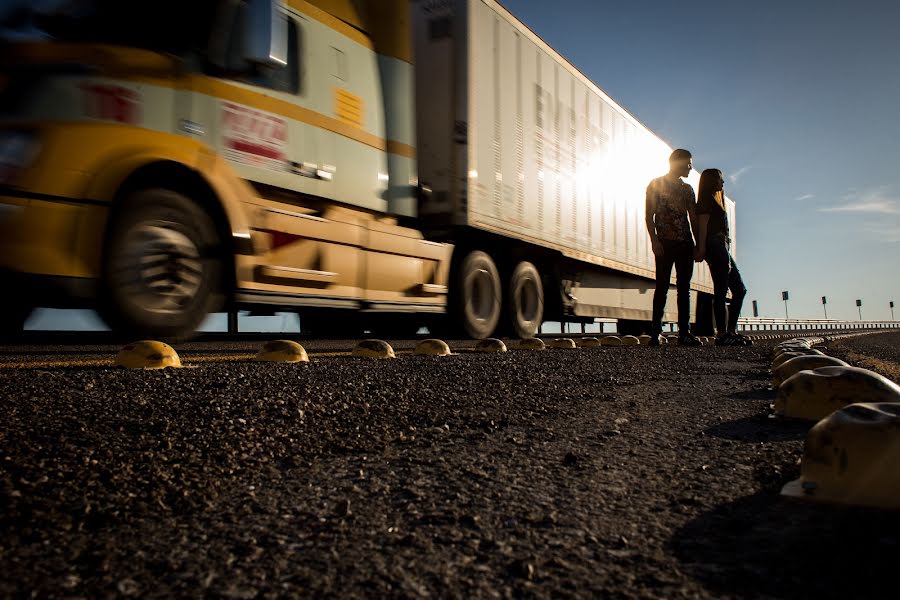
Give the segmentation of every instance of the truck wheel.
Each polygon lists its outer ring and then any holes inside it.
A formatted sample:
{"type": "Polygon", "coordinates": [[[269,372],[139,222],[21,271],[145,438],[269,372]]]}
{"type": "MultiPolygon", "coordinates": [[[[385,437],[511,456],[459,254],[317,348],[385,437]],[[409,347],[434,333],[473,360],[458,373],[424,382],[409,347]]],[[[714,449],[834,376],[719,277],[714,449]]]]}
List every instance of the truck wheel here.
{"type": "Polygon", "coordinates": [[[500,319],[502,294],[500,278],[496,265],[489,255],[480,251],[471,251],[462,262],[456,274],[455,315],[456,320],[463,333],[475,339],[484,339],[494,333],[500,319]]]}
{"type": "Polygon", "coordinates": [[[191,336],[209,313],[220,310],[225,302],[222,292],[224,254],[221,241],[212,218],[200,207],[188,198],[174,191],[163,189],[144,189],[136,192],[128,198],[113,217],[104,255],[100,302],[101,314],[113,330],[136,336],[181,339],[191,336]]]}
{"type": "Polygon", "coordinates": [[[543,319],[544,305],[544,297],[542,280],[537,269],[532,263],[523,261],[517,265],[510,276],[507,299],[507,314],[512,334],[523,339],[533,337],[538,331],[543,319]]]}

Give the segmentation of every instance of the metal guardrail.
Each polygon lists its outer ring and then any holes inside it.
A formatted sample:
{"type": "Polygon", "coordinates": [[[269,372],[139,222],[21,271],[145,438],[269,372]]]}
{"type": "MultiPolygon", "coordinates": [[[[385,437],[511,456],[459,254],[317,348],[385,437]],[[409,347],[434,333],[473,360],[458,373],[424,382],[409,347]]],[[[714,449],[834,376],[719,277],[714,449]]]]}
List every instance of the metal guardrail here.
{"type": "MultiPolygon", "coordinates": [[[[751,318],[739,318],[738,331],[747,334],[774,334],[796,332],[816,332],[824,334],[863,332],[867,331],[900,329],[900,321],[851,321],[815,319],[751,318]]],[[[607,318],[596,318],[593,324],[546,322],[541,326],[540,333],[545,335],[555,333],[616,333],[618,320],[607,318]]],[[[673,333],[677,330],[674,323],[664,323],[664,333],[673,333]]]]}
{"type": "Polygon", "coordinates": [[[900,329],[900,321],[881,320],[865,321],[849,321],[818,319],[791,319],[769,318],[741,318],[738,322],[738,329],[744,333],[763,332],[796,331],[847,332],[892,329],[900,329]]]}

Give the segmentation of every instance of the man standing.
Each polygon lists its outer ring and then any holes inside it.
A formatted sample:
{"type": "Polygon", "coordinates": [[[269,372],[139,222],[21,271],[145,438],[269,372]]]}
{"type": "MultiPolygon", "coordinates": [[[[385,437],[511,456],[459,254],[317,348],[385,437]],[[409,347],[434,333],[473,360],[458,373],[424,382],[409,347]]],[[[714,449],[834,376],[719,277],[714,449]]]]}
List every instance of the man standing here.
{"type": "Polygon", "coordinates": [[[656,260],[656,287],[653,302],[653,319],[650,345],[659,345],[662,331],[662,319],[669,289],[673,264],[676,271],[677,303],[678,307],[679,345],[698,346],[702,344],[690,331],[690,287],[696,250],[692,232],[698,230],[695,208],[696,203],[693,188],[681,179],[690,175],[692,167],[692,155],[688,150],[678,149],[669,156],[670,169],[668,174],[653,180],[647,188],[646,201],[646,223],[656,260]]]}

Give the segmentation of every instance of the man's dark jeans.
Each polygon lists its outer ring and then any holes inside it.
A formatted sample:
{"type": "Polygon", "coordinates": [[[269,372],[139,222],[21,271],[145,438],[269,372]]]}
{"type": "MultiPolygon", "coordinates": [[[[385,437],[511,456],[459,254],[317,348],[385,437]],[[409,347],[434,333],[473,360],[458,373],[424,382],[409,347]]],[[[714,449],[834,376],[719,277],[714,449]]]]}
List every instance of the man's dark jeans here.
{"type": "Polygon", "coordinates": [[[694,267],[693,246],[692,242],[682,241],[661,240],[663,247],[663,255],[656,255],[656,287],[653,302],[653,335],[662,333],[662,319],[669,289],[673,264],[676,271],[678,316],[679,331],[682,335],[690,332],[690,285],[694,267]]]}
{"type": "Polygon", "coordinates": [[[722,237],[716,236],[707,240],[706,255],[706,260],[709,266],[714,286],[714,311],[717,329],[718,333],[729,332],[735,332],[742,305],[747,292],[739,271],[729,251],[726,240],[722,237]],[[727,293],[730,288],[733,297],[726,312],[726,303],[727,293]]]}

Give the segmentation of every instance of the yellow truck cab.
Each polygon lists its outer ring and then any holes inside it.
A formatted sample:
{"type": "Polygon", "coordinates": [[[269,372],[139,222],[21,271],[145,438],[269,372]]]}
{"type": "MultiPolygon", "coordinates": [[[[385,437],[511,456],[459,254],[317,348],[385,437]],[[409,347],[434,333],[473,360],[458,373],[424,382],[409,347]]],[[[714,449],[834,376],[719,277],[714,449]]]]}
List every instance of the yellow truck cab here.
{"type": "Polygon", "coordinates": [[[18,16],[7,14],[0,83],[0,263],[6,288],[0,306],[4,333],[17,332],[34,306],[97,308],[112,329],[167,338],[189,336],[209,313],[238,306],[296,309],[318,317],[303,321],[334,333],[360,324],[347,316],[372,313],[426,315],[445,312],[452,245],[425,240],[419,231],[399,224],[415,215],[419,186],[416,176],[411,52],[406,0],[369,2],[345,0],[269,0],[130,3],[102,0],[78,3],[58,2],[21,3],[18,16]]]}

